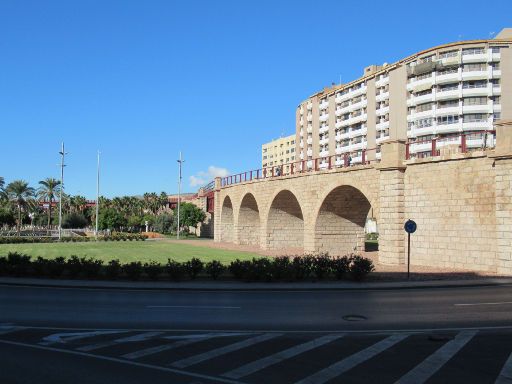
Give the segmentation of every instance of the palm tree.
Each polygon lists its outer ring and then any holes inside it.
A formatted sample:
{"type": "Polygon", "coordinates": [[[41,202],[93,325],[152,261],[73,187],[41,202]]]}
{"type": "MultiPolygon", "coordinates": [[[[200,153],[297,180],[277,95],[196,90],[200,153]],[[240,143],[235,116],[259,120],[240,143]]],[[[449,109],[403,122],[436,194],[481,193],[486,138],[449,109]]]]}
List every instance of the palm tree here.
{"type": "Polygon", "coordinates": [[[21,226],[21,213],[23,208],[29,204],[29,200],[33,197],[35,192],[33,187],[29,187],[29,183],[22,180],[16,180],[7,185],[5,190],[9,198],[12,202],[16,204],[18,212],[17,232],[19,237],[21,226]]]}
{"type": "Polygon", "coordinates": [[[70,202],[71,210],[74,212],[78,212],[82,213],[86,206],[87,202],[86,198],[80,195],[76,195],[71,197],[70,202]]]}
{"type": "Polygon", "coordinates": [[[2,201],[5,197],[6,199],[6,195],[3,187],[5,182],[3,177],[0,177],[0,201],[2,201]]]}
{"type": "Polygon", "coordinates": [[[39,199],[45,201],[49,201],[48,214],[48,229],[51,225],[52,209],[52,204],[57,195],[60,191],[61,187],[60,186],[61,182],[59,180],[52,178],[46,178],[45,180],[39,181],[40,186],[37,193],[39,199]]]}

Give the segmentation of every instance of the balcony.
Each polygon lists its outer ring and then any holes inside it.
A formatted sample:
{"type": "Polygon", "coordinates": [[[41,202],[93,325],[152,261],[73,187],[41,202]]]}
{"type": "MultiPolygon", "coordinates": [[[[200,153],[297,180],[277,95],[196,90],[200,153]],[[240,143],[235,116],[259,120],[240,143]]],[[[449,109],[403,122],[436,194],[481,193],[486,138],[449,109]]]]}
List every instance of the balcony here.
{"type": "Polygon", "coordinates": [[[381,116],[386,114],[389,113],[389,106],[385,106],[387,107],[383,107],[376,110],[376,114],[377,116],[381,116]]]}
{"type": "Polygon", "coordinates": [[[383,92],[376,95],[376,102],[380,102],[385,100],[389,98],[389,91],[385,92],[383,92]]]}
{"type": "Polygon", "coordinates": [[[436,130],[434,130],[436,134],[441,134],[456,133],[461,131],[462,129],[462,124],[461,121],[449,124],[437,124],[434,126],[436,130]]]}
{"type": "Polygon", "coordinates": [[[419,96],[414,96],[413,98],[416,105],[418,104],[422,104],[428,102],[430,102],[434,100],[434,94],[432,93],[428,93],[430,94],[427,94],[419,96]]]}
{"type": "Polygon", "coordinates": [[[434,115],[434,111],[435,110],[432,109],[428,110],[420,112],[414,112],[410,114],[407,118],[408,121],[412,121],[417,119],[424,118],[433,117],[434,115]]]}
{"type": "Polygon", "coordinates": [[[364,135],[367,133],[367,129],[368,128],[364,127],[363,128],[355,130],[353,130],[349,131],[349,138],[353,138],[359,136],[364,135]]]}
{"type": "Polygon", "coordinates": [[[304,153],[302,152],[301,151],[299,157],[302,161],[304,158],[304,153]]]}
{"type": "Polygon", "coordinates": [[[312,133],[313,129],[312,126],[308,126],[307,128],[307,132],[310,133],[312,133]]]}
{"type": "Polygon", "coordinates": [[[324,114],[319,117],[319,121],[322,122],[324,122],[328,120],[329,116],[328,112],[327,114],[324,114]]]}
{"type": "Polygon", "coordinates": [[[464,131],[479,130],[483,131],[486,130],[492,130],[493,128],[493,124],[487,121],[483,121],[485,122],[463,122],[462,124],[462,128],[464,131]]]}
{"type": "Polygon", "coordinates": [[[437,75],[436,78],[436,84],[441,84],[458,82],[462,80],[462,76],[457,70],[457,72],[445,74],[443,75],[437,75]]]}
{"type": "Polygon", "coordinates": [[[488,60],[489,55],[486,53],[479,53],[477,54],[470,54],[462,55],[462,63],[472,63],[487,62],[488,60]]]}
{"type": "Polygon", "coordinates": [[[320,153],[320,157],[328,157],[329,155],[329,151],[327,150],[322,151],[320,153]]]}
{"type": "Polygon", "coordinates": [[[350,118],[347,120],[343,121],[343,124],[344,126],[348,124],[349,125],[355,124],[359,122],[366,121],[367,117],[367,115],[368,114],[364,113],[363,114],[350,118]]]}
{"type": "Polygon", "coordinates": [[[416,92],[418,88],[422,88],[423,89],[427,86],[432,86],[434,82],[434,79],[432,75],[429,77],[420,79],[420,80],[411,81],[411,82],[407,84],[407,90],[410,91],[412,90],[416,92]]]}
{"type": "Polygon", "coordinates": [[[324,101],[320,103],[319,108],[321,110],[327,109],[329,105],[330,104],[326,101],[324,101]]]}
{"type": "Polygon", "coordinates": [[[308,114],[307,116],[307,120],[308,122],[312,122],[312,114],[308,114]]]}
{"type": "Polygon", "coordinates": [[[438,90],[436,93],[436,98],[437,100],[441,100],[456,99],[461,97],[461,90],[458,88],[454,89],[452,89],[441,91],[443,90],[438,90]]]}
{"type": "Polygon", "coordinates": [[[364,85],[347,93],[343,95],[341,95],[336,98],[336,102],[339,103],[348,99],[353,98],[366,93],[367,89],[367,87],[368,86],[364,85]]]}
{"type": "Polygon", "coordinates": [[[308,103],[307,106],[307,110],[310,111],[312,110],[312,103],[308,103]]]}
{"type": "Polygon", "coordinates": [[[438,107],[436,111],[436,115],[460,115],[462,112],[462,110],[460,106],[458,105],[456,106],[452,106],[443,108],[439,107],[438,107]]]}
{"type": "Polygon", "coordinates": [[[412,134],[414,137],[419,136],[429,135],[434,133],[435,126],[433,124],[432,126],[419,128],[415,128],[413,129],[412,134]]]}
{"type": "Polygon", "coordinates": [[[462,108],[462,113],[481,113],[488,114],[493,113],[493,109],[491,105],[489,104],[486,104],[482,105],[464,105],[462,108]]]}
{"type": "Polygon", "coordinates": [[[470,71],[462,72],[462,80],[486,80],[487,78],[491,76],[491,74],[486,70],[482,71],[470,71]]]}
{"type": "Polygon", "coordinates": [[[387,136],[383,136],[376,138],[376,144],[382,143],[381,142],[386,140],[389,139],[389,135],[385,135],[387,136]]]}
{"type": "Polygon", "coordinates": [[[385,76],[387,77],[380,78],[380,79],[376,81],[375,86],[378,88],[382,87],[389,83],[389,76],[385,76]]]}
{"type": "Polygon", "coordinates": [[[350,136],[350,131],[348,131],[344,133],[337,132],[339,133],[335,136],[336,141],[340,141],[346,139],[348,139],[350,136]]]}
{"type": "Polygon", "coordinates": [[[486,86],[488,87],[468,88],[463,88],[462,93],[463,97],[480,96],[491,96],[493,91],[490,86],[486,86]]]}
{"type": "Polygon", "coordinates": [[[312,144],[313,142],[313,140],[310,136],[307,140],[307,144],[312,144]]]}
{"type": "Polygon", "coordinates": [[[300,141],[300,145],[299,143],[300,148],[304,148],[304,142],[302,141],[300,141]]]}
{"type": "Polygon", "coordinates": [[[335,123],[335,128],[339,128],[343,126],[344,124],[344,122],[343,121],[339,121],[335,123]]]}
{"type": "Polygon", "coordinates": [[[307,152],[307,156],[313,156],[313,152],[312,149],[308,149],[307,152]]]}
{"type": "Polygon", "coordinates": [[[335,154],[339,155],[345,153],[349,152],[349,146],[338,146],[340,147],[336,147],[335,152],[335,154]]]}
{"type": "Polygon", "coordinates": [[[319,128],[319,132],[320,134],[325,133],[329,131],[329,126],[327,125],[319,128]]]}
{"type": "Polygon", "coordinates": [[[376,129],[379,130],[383,130],[389,128],[389,121],[384,121],[386,122],[378,123],[376,125],[376,129]]]}
{"type": "Polygon", "coordinates": [[[319,143],[320,145],[324,145],[329,143],[329,138],[324,138],[320,140],[319,143]]]}
{"type": "Polygon", "coordinates": [[[351,112],[362,108],[367,106],[367,100],[365,99],[366,100],[362,100],[356,103],[351,104],[348,106],[348,110],[351,112]]]}
{"type": "Polygon", "coordinates": [[[300,134],[300,136],[303,136],[304,135],[304,131],[301,127],[300,134]]]}

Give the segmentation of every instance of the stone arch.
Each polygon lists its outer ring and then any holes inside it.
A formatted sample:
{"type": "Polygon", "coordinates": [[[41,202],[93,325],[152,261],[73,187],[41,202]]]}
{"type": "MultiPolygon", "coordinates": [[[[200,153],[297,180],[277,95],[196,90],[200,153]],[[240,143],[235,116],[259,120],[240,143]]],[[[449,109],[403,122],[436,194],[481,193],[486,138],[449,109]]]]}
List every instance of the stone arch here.
{"type": "Polygon", "coordinates": [[[260,221],[260,214],[257,202],[253,194],[248,192],[242,199],[238,215],[238,238],[240,244],[251,245],[260,245],[260,230],[261,226],[260,221]]]}
{"type": "Polygon", "coordinates": [[[266,247],[269,249],[286,249],[292,251],[298,250],[302,253],[304,245],[304,218],[302,209],[296,196],[290,190],[283,190],[275,195],[270,206],[267,218],[266,235],[266,247]]]}
{"type": "Polygon", "coordinates": [[[332,255],[342,255],[357,250],[364,250],[365,240],[365,226],[367,218],[372,206],[369,200],[361,190],[349,185],[338,186],[331,190],[323,200],[317,214],[314,230],[315,244],[315,250],[318,252],[328,252],[332,255]]]}
{"type": "Polygon", "coordinates": [[[221,218],[220,222],[221,226],[220,237],[220,241],[227,242],[234,242],[234,220],[233,205],[230,197],[226,196],[224,199],[221,210],[221,218]]]}

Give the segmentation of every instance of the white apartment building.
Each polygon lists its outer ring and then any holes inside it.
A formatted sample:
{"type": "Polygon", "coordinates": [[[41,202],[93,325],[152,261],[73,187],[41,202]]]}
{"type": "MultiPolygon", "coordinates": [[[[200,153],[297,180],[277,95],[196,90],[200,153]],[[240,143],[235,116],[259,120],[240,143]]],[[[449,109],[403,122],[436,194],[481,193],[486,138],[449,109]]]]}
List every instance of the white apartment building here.
{"type": "Polygon", "coordinates": [[[494,39],[457,42],[428,49],[391,64],[373,65],[366,68],[362,77],[347,84],[326,88],[300,103],[296,112],[296,143],[297,161],[304,161],[308,168],[315,166],[322,168],[332,165],[343,165],[349,157],[352,164],[378,160],[380,156],[380,143],[387,139],[409,141],[410,157],[421,157],[430,153],[433,137],[445,143],[451,140],[460,140],[460,134],[465,132],[466,144],[469,149],[493,144],[493,135],[483,131],[492,131],[495,120],[512,119],[512,29],[504,29],[494,39]]]}

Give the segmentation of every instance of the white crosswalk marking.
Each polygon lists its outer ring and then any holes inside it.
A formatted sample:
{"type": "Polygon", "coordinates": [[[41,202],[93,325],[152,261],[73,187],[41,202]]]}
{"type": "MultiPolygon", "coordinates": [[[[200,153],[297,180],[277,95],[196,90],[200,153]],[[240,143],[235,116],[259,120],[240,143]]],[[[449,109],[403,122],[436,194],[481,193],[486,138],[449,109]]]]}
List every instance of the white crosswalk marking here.
{"type": "Polygon", "coordinates": [[[216,337],[214,334],[204,334],[203,337],[191,339],[181,340],[170,344],[166,344],[158,346],[148,348],[126,354],[120,356],[126,359],[136,359],[154,354],[188,345],[201,342],[210,338],[216,337]]]}
{"type": "Polygon", "coordinates": [[[38,344],[43,345],[49,345],[57,343],[65,343],[78,340],[85,338],[112,334],[121,333],[125,333],[128,331],[85,331],[83,332],[72,332],[60,333],[52,334],[43,338],[43,340],[38,344]]]}
{"type": "Polygon", "coordinates": [[[324,383],[340,375],[358,365],[370,359],[389,348],[400,342],[409,336],[408,334],[395,334],[384,339],[359,352],[356,353],[316,373],[297,382],[296,384],[319,384],[324,383]]]}
{"type": "Polygon", "coordinates": [[[497,379],[496,378],[495,384],[512,384],[512,354],[511,354],[505,363],[497,379]]]}
{"type": "Polygon", "coordinates": [[[305,352],[316,348],[343,337],[345,334],[330,334],[296,346],[247,364],[230,371],[223,374],[223,376],[236,379],[246,376],[270,366],[305,352]]]}
{"type": "Polygon", "coordinates": [[[269,333],[266,334],[260,335],[216,349],[180,360],[173,363],[171,365],[177,368],[185,368],[195,364],[235,351],[248,347],[252,345],[266,341],[277,337],[283,334],[269,333]]]}
{"type": "Polygon", "coordinates": [[[131,336],[118,339],[101,343],[91,344],[93,345],[87,345],[75,349],[86,352],[108,347],[116,345],[123,343],[136,342],[144,341],[155,337],[160,335],[165,332],[144,332],[136,335],[131,336]]]}
{"type": "Polygon", "coordinates": [[[457,334],[455,338],[445,344],[421,363],[414,368],[397,381],[396,384],[420,384],[425,382],[434,374],[471,340],[478,331],[464,331],[457,334]]]}

